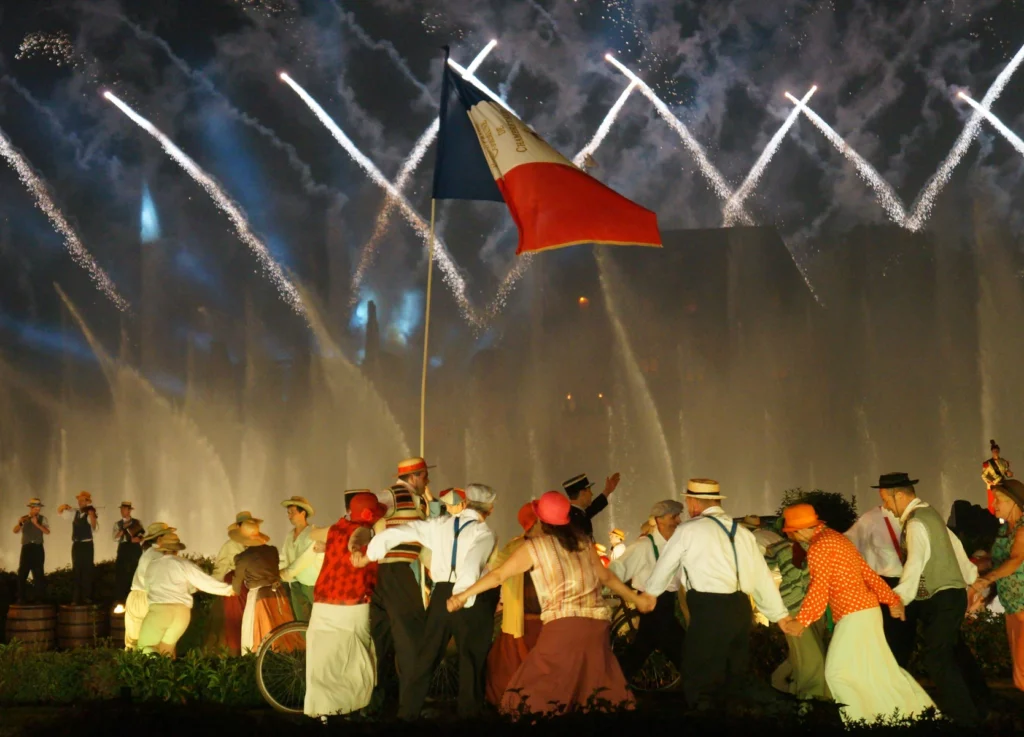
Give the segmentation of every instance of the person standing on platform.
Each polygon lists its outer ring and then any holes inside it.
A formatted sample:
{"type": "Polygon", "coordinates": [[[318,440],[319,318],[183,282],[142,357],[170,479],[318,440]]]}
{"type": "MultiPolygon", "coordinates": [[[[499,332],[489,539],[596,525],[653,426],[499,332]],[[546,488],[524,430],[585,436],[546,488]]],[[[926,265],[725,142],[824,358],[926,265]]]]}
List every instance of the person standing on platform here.
{"type": "Polygon", "coordinates": [[[922,638],[922,660],[925,670],[934,683],[937,707],[948,717],[962,724],[979,724],[987,714],[988,689],[981,671],[962,637],[961,628],[968,606],[967,587],[977,579],[977,569],[969,560],[958,538],[948,529],[939,513],[916,495],[915,480],[905,473],[889,473],[881,476],[877,488],[887,509],[899,517],[903,527],[901,546],[905,562],[899,584],[894,589],[919,622],[922,638]]]}
{"type": "MultiPolygon", "coordinates": [[[[379,664],[393,654],[398,672],[399,703],[408,703],[408,697],[405,693],[416,662],[426,618],[421,583],[417,577],[422,546],[418,543],[408,542],[396,546],[380,561],[377,584],[371,601],[371,628],[379,664]]],[[[397,482],[384,493],[393,499],[387,518],[376,525],[376,530],[390,530],[412,522],[428,519],[429,485],[429,466],[423,458],[417,457],[404,460],[398,464],[397,482]]]]}
{"type": "Polygon", "coordinates": [[[132,516],[133,506],[130,501],[122,501],[120,508],[120,517],[114,525],[112,537],[117,545],[117,550],[115,562],[115,601],[125,602],[130,591],[136,567],[140,559],[142,552],[141,545],[145,531],[141,522],[132,516]]]}
{"type": "Polygon", "coordinates": [[[1002,458],[1000,448],[994,439],[990,439],[990,458],[982,464],[982,472],[981,476],[987,487],[987,509],[995,516],[995,500],[993,488],[1002,484],[1005,480],[1013,477],[1009,461],[1002,458]]]}
{"type": "Polygon", "coordinates": [[[12,532],[22,535],[18,574],[17,604],[26,604],[30,598],[41,603],[45,593],[45,581],[44,572],[45,554],[43,542],[44,536],[50,533],[47,520],[41,513],[43,503],[37,498],[31,498],[28,503],[29,513],[21,517],[12,532]],[[32,577],[32,596],[28,597],[27,582],[30,573],[32,577]]]}
{"type": "MultiPolygon", "coordinates": [[[[900,542],[903,527],[898,517],[882,504],[865,511],[844,535],[856,546],[870,568],[880,576],[891,589],[899,584],[903,569],[903,552],[900,542]]],[[[882,607],[883,628],[889,647],[901,668],[907,668],[915,647],[916,635],[916,624],[914,607],[906,608],[904,620],[892,616],[887,608],[882,607]]]]}
{"type": "Polygon", "coordinates": [[[595,500],[592,493],[592,486],[586,474],[581,474],[563,482],[563,488],[572,505],[571,512],[572,523],[589,538],[593,539],[593,518],[607,507],[610,495],[614,492],[620,482],[620,475],[616,472],[606,480],[603,492],[595,500]]]}
{"type": "Polygon", "coordinates": [[[319,554],[309,558],[303,558],[303,554],[314,544],[310,536],[312,529],[308,522],[308,518],[314,516],[314,509],[306,498],[298,496],[294,496],[281,502],[282,507],[286,507],[288,518],[294,529],[285,538],[283,553],[285,567],[281,575],[287,574],[291,606],[296,620],[308,621],[311,613],[314,599],[314,589],[323,561],[323,556],[319,554]],[[299,560],[304,560],[300,566],[299,560]]]}
{"type": "Polygon", "coordinates": [[[171,527],[162,522],[154,522],[148,526],[143,535],[140,547],[142,552],[135,569],[129,592],[124,605],[125,650],[137,649],[142,624],[149,610],[146,589],[146,576],[150,563],[163,555],[163,551],[155,547],[159,542],[163,535],[176,532],[176,528],[171,527]]]}
{"type": "Polygon", "coordinates": [[[451,517],[414,521],[388,529],[376,536],[368,546],[366,556],[371,561],[381,561],[390,550],[404,543],[415,542],[432,551],[430,575],[434,585],[421,638],[421,646],[411,672],[403,678],[407,683],[398,713],[400,718],[410,720],[418,719],[427,696],[432,677],[453,635],[458,649],[459,669],[458,715],[463,718],[475,716],[483,706],[485,697],[485,665],[493,634],[493,619],[497,601],[497,591],[466,601],[463,609],[450,614],[446,605],[449,598],[466,590],[482,576],[498,539],[485,522],[493,510],[496,494],[491,488],[482,484],[470,484],[465,488],[466,509],[451,517]]]}
{"type": "Polygon", "coordinates": [[[784,624],[792,620],[752,533],[724,512],[719,502],[724,499],[717,481],[706,479],[689,479],[684,499],[690,519],[679,526],[661,554],[647,582],[645,597],[658,598],[680,574],[687,588],[686,601],[690,616],[685,642],[683,668],[684,693],[691,708],[707,709],[712,699],[728,695],[771,703],[780,697],[773,689],[756,681],[750,669],[750,637],[753,620],[751,596],[761,612],[769,621],[784,624]]]}
{"type": "MultiPolygon", "coordinates": [[[[620,664],[628,682],[642,669],[652,651],[659,650],[682,674],[682,665],[685,631],[676,615],[679,581],[677,577],[668,583],[666,590],[657,597],[657,604],[652,612],[639,615],[639,623],[634,640],[620,659],[620,664]]],[[[620,557],[612,561],[609,568],[621,580],[629,583],[635,589],[642,592],[646,591],[648,579],[670,539],[681,522],[682,503],[669,499],[654,504],[650,514],[655,520],[655,529],[645,537],[631,544],[620,557]]]]}
{"type": "MultiPolygon", "coordinates": [[[[72,594],[72,604],[92,604],[94,571],[94,549],[93,534],[98,526],[98,519],[95,507],[93,506],[90,492],[82,491],[75,497],[79,505],[72,518],[72,575],[73,579],[72,594]]],[[[72,510],[71,505],[63,504],[58,507],[58,514],[72,510]]]]}
{"type": "Polygon", "coordinates": [[[625,541],[626,537],[626,533],[622,530],[618,528],[613,528],[609,534],[609,546],[610,552],[609,557],[612,562],[619,558],[625,553],[626,549],[625,541]]]}

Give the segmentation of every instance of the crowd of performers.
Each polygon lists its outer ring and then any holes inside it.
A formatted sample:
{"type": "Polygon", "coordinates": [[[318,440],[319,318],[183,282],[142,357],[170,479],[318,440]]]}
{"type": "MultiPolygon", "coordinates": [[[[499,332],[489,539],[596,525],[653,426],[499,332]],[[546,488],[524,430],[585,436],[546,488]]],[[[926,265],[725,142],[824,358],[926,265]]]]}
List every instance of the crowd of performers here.
{"type": "MultiPolygon", "coordinates": [[[[726,497],[715,480],[690,479],[681,502],[669,499],[655,503],[636,540],[614,528],[607,547],[595,544],[592,525],[620,481],[614,473],[596,497],[586,475],[579,475],[517,510],[522,534],[501,547],[487,522],[498,501],[496,491],[480,483],[431,496],[428,463],[417,457],[398,464],[395,484],[379,495],[363,489],[345,492],[345,515],[327,528],[309,524],[315,509],[298,495],[282,501],[292,527],[280,552],[259,529],[262,521],[243,511],[229,528],[211,576],[178,554],[185,549],[174,528],[156,521],[143,529],[126,501],[113,531],[118,544],[118,576],[134,567],[125,602],[126,647],[172,656],[189,623],[195,590],[218,596],[209,624],[211,642],[238,654],[257,650],[271,629],[294,618],[307,620],[305,712],[311,716],[347,714],[367,708],[380,688],[379,667],[393,660],[397,671],[399,718],[420,717],[433,675],[453,638],[457,651],[459,716],[476,716],[488,702],[507,714],[585,708],[595,698],[628,708],[635,704],[628,683],[656,649],[677,666],[688,707],[711,708],[724,697],[768,705],[785,698],[835,701],[846,720],[919,715],[930,709],[967,726],[985,720],[989,688],[960,631],[965,616],[997,596],[1004,611],[1015,686],[1024,691],[1024,489],[992,442],[993,455],[983,466],[991,510],[1002,522],[990,553],[972,561],[936,509],[917,496],[917,480],[904,473],[883,474],[876,486],[880,504],[865,512],[846,533],[831,528],[811,503],[791,504],[773,526],[753,517],[735,519],[722,508],[726,497]],[[749,645],[756,615],[782,629],[790,654],[768,685],[753,677],[749,645]],[[638,634],[618,659],[611,649],[608,593],[639,612],[638,634]],[[922,666],[934,687],[934,701],[904,668],[918,647],[922,666]],[[500,601],[500,633],[493,639],[494,616],[500,601]]],[[[72,520],[76,597],[91,596],[92,534],[97,528],[97,512],[84,491],[72,520]]],[[[51,530],[35,498],[14,531],[23,534],[22,583],[30,570],[37,586],[42,583],[42,538],[51,530]]]]}

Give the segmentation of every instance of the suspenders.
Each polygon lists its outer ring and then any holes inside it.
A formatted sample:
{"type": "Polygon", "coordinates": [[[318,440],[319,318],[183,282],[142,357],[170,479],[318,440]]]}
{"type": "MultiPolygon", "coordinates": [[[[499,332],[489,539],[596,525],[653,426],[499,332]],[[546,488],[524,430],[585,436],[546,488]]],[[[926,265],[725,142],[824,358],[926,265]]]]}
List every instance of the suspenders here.
{"type": "Polygon", "coordinates": [[[460,519],[456,517],[454,520],[454,540],[452,550],[450,569],[449,582],[451,582],[456,572],[456,566],[458,546],[458,539],[461,532],[469,525],[477,520],[467,520],[460,527],[460,519]]]}
{"type": "Polygon", "coordinates": [[[645,536],[650,540],[653,550],[653,552],[656,562],[658,561],[660,556],[658,548],[652,534],[649,534],[645,536]]]}
{"type": "Polygon", "coordinates": [[[727,529],[723,523],[715,517],[708,515],[708,518],[715,522],[727,536],[731,544],[734,556],[734,561],[736,569],[736,580],[737,592],[741,591],[740,582],[740,578],[738,562],[738,556],[735,543],[735,537],[739,523],[733,519],[731,531],[727,529]]]}

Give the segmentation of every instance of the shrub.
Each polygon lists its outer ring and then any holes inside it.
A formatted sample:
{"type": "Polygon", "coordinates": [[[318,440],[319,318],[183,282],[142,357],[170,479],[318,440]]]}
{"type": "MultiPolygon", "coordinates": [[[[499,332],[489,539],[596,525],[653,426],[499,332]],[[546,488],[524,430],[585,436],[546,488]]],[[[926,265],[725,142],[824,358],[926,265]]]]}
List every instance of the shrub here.
{"type": "Polygon", "coordinates": [[[839,532],[846,532],[854,523],[858,516],[855,497],[847,498],[838,493],[828,492],[818,489],[805,491],[798,487],[785,491],[781,505],[775,514],[781,516],[785,508],[794,504],[803,503],[810,504],[815,510],[819,518],[831,528],[839,532]]]}

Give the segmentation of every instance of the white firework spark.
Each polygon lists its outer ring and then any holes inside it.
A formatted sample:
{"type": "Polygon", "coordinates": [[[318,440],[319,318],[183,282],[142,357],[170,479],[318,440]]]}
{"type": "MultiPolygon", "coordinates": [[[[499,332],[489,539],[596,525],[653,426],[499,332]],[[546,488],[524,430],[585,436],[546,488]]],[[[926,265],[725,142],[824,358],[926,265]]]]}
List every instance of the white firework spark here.
{"type": "Polygon", "coordinates": [[[958,96],[969,104],[989,121],[1011,144],[1020,154],[1024,155],[1024,141],[1004,124],[1000,119],[976,101],[961,91],[958,96]]]}
{"type": "Polygon", "coordinates": [[[280,266],[274,259],[266,246],[253,232],[242,208],[194,161],[148,120],[137,113],[112,93],[108,91],[103,93],[104,98],[112,103],[134,122],[159,142],[167,154],[179,164],[210,196],[218,208],[226,214],[233,225],[240,240],[252,251],[259,261],[265,274],[271,279],[283,300],[298,313],[304,313],[304,308],[299,294],[295,287],[285,276],[280,266]]]}
{"type": "Polygon", "coordinates": [[[129,311],[129,304],[117,291],[112,281],[83,245],[79,236],[53,201],[44,183],[34,171],[28,161],[13,145],[4,132],[0,129],[0,154],[6,159],[35,200],[37,206],[47,217],[55,229],[60,233],[73,260],[88,273],[93,283],[121,312],[129,311]]]}
{"type": "Polygon", "coordinates": [[[574,158],[573,163],[578,167],[583,167],[587,157],[594,153],[604,140],[632,92],[637,88],[638,84],[637,80],[632,80],[609,110],[592,138],[574,158]]]}

